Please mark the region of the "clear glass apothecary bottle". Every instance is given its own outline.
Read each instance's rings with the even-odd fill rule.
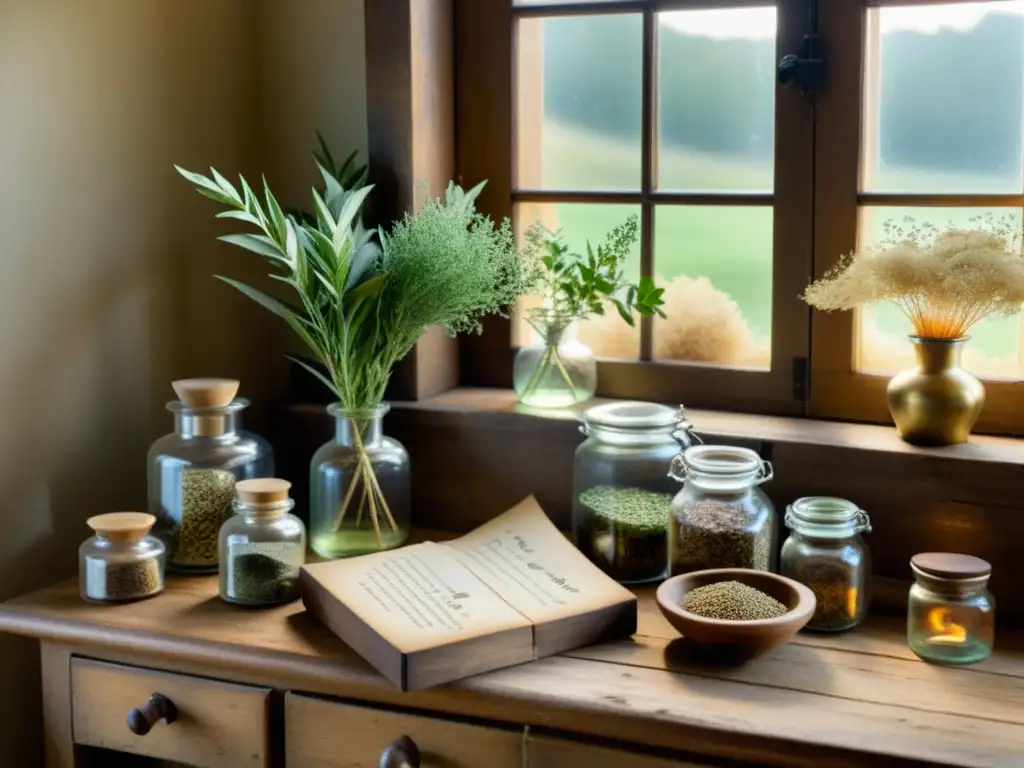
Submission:
[[[987,589],[992,567],[986,561],[972,556],[946,553],[923,553],[914,556],[910,563],[916,582],[909,591],[907,633],[909,647],[925,661],[942,664],[961,665],[981,662],[991,654],[994,642],[995,600]]]
[[[269,443],[262,438],[240,429],[241,413],[248,405],[247,399],[235,398],[240,382],[226,379],[191,379],[173,382],[173,388],[180,399],[169,403],[166,408],[174,414],[175,431],[157,440],[150,449],[148,459],[148,486],[149,508],[158,521],[154,531],[168,547],[168,570],[185,573],[216,573],[218,569],[218,537],[221,525],[231,516],[236,481],[273,475],[273,455]]]
[[[133,512],[121,512],[98,515],[90,518],[86,522],[96,535],[84,541],[79,550],[79,570],[80,592],[83,599],[93,602],[110,603],[128,602],[149,597],[160,593],[164,586],[165,558],[166,549],[160,540],[148,534],[156,521],[152,515]]]
[[[667,573],[669,511],[675,485],[667,474],[673,457],[693,442],[689,422],[684,419],[683,409],[642,402],[615,402],[592,407],[584,413],[581,430],[588,438],[575,450],[573,504],[573,531],[576,544],[584,555],[614,579],[624,583],[640,583],[663,579]]]
[[[299,597],[299,569],[305,563],[306,531],[300,519],[290,513],[295,504],[289,497],[290,482],[281,479],[267,478],[240,481],[236,485],[236,498],[233,504],[235,515],[221,527],[219,539],[220,576],[219,581],[219,596],[227,602],[249,606],[272,605],[292,601]]]
[[[578,325],[574,317],[543,308],[535,308],[527,312],[526,319],[535,331],[536,340],[518,351],[514,361],[513,385],[519,401],[525,405],[541,408],[557,408],[570,406],[591,399],[596,391],[597,377],[596,359],[590,349],[577,339]]]
[[[672,461],[671,476],[684,485],[673,500],[669,534],[670,568],[672,575],[713,568],[743,568],[767,571],[774,570],[777,523],[773,504],[759,487],[773,478],[771,463],[761,459],[756,452],[747,448],[711,445],[689,447]]]
[[[324,558],[348,557],[398,547],[407,539],[410,529],[410,483],[409,456],[401,443],[383,434],[383,419],[390,407],[383,404],[372,410],[349,410],[336,403],[327,409],[335,419],[335,437],[316,452],[311,463],[310,488],[310,534],[312,550]]]
[[[780,573],[809,587],[816,596],[816,611],[805,628],[822,631],[841,631],[851,629],[861,622],[866,614],[869,600],[871,565],[870,553],[860,534],[871,530],[868,515],[850,501],[831,497],[805,497],[793,502],[786,511],[785,524],[791,533],[782,546],[780,558]]]

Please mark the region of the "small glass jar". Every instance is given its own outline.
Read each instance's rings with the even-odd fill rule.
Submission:
[[[809,587],[816,596],[816,611],[805,628],[822,631],[844,631],[852,628],[861,622],[866,614],[869,600],[871,565],[870,553],[860,534],[871,530],[869,516],[851,502],[840,498],[824,497],[804,497],[792,503],[787,510],[784,524],[792,531],[781,548],[780,573]]]
[[[148,534],[156,521],[153,515],[133,512],[121,512],[98,515],[88,519],[87,524],[96,534],[81,544],[79,551],[79,569],[80,591],[82,598],[90,602],[115,603],[135,601],[158,594],[163,590],[166,548],[160,540]]]
[[[240,430],[241,411],[249,405],[247,400],[235,398],[239,385],[237,380],[215,379],[193,379],[173,382],[173,386],[180,399],[166,405],[175,416],[175,431],[157,440],[150,449],[148,459],[148,491],[150,512],[158,519],[154,533],[163,540],[168,550],[168,569],[174,572],[201,574],[218,572],[218,536],[221,525],[231,516],[236,481],[273,475],[273,451],[265,439]]]
[[[641,402],[614,402],[593,407],[584,412],[581,430],[587,438],[575,451],[573,509],[573,531],[576,544],[583,554],[611,577],[623,583],[641,583],[663,579],[667,573],[669,512],[674,489],[668,470],[674,456],[694,440],[682,409]]]
[[[995,600],[986,587],[991,574],[991,566],[986,561],[972,556],[943,553],[923,553],[914,556],[910,563],[916,580],[909,593],[907,632],[909,647],[921,658],[929,662],[954,665],[972,664],[984,660],[991,654],[994,642]]]
[[[765,571],[774,571],[777,523],[773,504],[759,487],[773,478],[771,463],[761,459],[755,451],[740,447],[701,445],[688,448],[672,462],[671,476],[684,486],[673,499],[669,536],[669,555],[672,575],[713,568],[744,568]]]
[[[310,484],[310,529],[312,550],[324,558],[340,558],[395,548],[404,543],[410,532],[410,480],[409,457],[401,443],[383,435],[383,419],[390,407],[384,404],[370,410],[349,410],[336,403],[327,408],[336,421],[335,438],[321,447],[312,458]]]
[[[520,349],[514,360],[513,383],[519,402],[529,406],[541,408],[562,408],[591,399],[596,391],[597,377],[596,359],[591,349],[577,340],[578,326],[575,318],[549,309],[535,308],[527,312],[526,319],[536,332],[536,342]]]
[[[305,563],[306,531],[301,519],[289,513],[295,506],[288,493],[292,483],[276,478],[241,480],[235,487],[237,497],[233,504],[235,515],[224,524],[219,533],[219,556],[220,560],[219,595],[226,602],[250,606],[273,605],[292,601],[299,597],[299,569]]]

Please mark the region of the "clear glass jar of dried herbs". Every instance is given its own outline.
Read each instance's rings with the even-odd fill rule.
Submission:
[[[613,578],[624,583],[641,583],[662,579],[667,573],[669,511],[674,489],[668,470],[673,457],[694,441],[682,409],[641,402],[615,402],[592,407],[584,413],[581,430],[587,437],[574,454],[573,530],[577,546],[588,558]]]
[[[133,512],[121,512],[98,515],[90,518],[86,522],[96,535],[84,541],[79,550],[79,576],[81,597],[91,602],[110,603],[130,602],[153,596],[161,592],[164,586],[165,556],[166,550],[162,542],[153,536],[148,535],[156,520],[152,515]]]
[[[820,631],[843,631],[853,628],[863,620],[868,608],[871,568],[870,553],[860,534],[871,530],[869,516],[853,503],[844,499],[829,497],[806,497],[794,501],[787,510],[784,523],[791,532],[781,548],[780,565],[781,574],[804,584],[814,592],[817,602],[816,611],[805,628]]]
[[[224,601],[249,606],[272,605],[291,601],[299,597],[298,579],[300,567],[305,563],[306,531],[301,519],[289,513],[295,504],[289,497],[290,483],[281,479],[268,478],[239,481],[236,486],[237,497],[232,505],[236,514],[221,527],[219,542],[220,563],[219,594]]]
[[[688,448],[672,461],[671,476],[683,485],[671,504],[669,546],[672,575],[713,568],[744,568],[765,571],[774,570],[777,523],[773,504],[759,487],[773,478],[772,464],[761,459],[755,451],[741,447],[701,445]]]
[[[180,399],[166,405],[175,416],[175,431],[157,440],[150,449],[148,459],[148,491],[150,512],[158,519],[154,532],[168,547],[168,570],[183,573],[216,573],[218,568],[218,537],[221,525],[231,517],[236,481],[273,476],[273,451],[266,440],[240,429],[241,413],[248,405],[247,399],[235,398],[240,382],[226,379],[191,379],[173,382],[173,386]]]

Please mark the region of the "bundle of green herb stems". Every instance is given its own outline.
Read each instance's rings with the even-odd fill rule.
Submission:
[[[433,199],[389,228],[369,229],[362,224],[361,209],[372,187],[348,188],[347,183],[363,184],[366,167],[356,168],[352,155],[338,168],[325,146],[321,155],[315,155],[324,183],[324,192],[313,191],[314,214],[305,216],[285,213],[264,179],[262,200],[242,177],[239,189],[213,168],[210,177],[176,168],[201,193],[228,208],[216,216],[238,220],[255,227],[256,233],[226,235],[219,239],[263,256],[273,268],[270,277],[290,288],[291,299],[283,299],[226,277],[217,276],[286,321],[322,365],[324,370],[293,357],[333,392],[345,410],[353,414],[356,467],[337,514],[337,529],[355,503],[358,519],[369,513],[380,549],[380,523],[397,529],[364,443],[371,416],[382,401],[392,370],[430,325],[442,325],[451,333],[480,331],[480,317],[493,313],[504,314],[530,286],[531,276],[518,253],[510,221],[496,225],[474,208],[483,183],[468,191],[450,183],[443,199]]]

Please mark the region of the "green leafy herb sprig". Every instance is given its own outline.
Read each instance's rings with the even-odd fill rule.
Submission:
[[[213,168],[209,177],[175,167],[202,194],[228,207],[216,217],[234,219],[253,226],[258,232],[226,235],[219,239],[263,256],[271,266],[270,277],[289,286],[294,299],[284,301],[234,279],[217,277],[284,319],[326,369],[326,375],[304,361],[294,358],[335,393],[343,407],[354,414],[357,466],[335,523],[339,528],[358,485],[363,484],[357,526],[367,505],[380,547],[378,511],[395,531],[396,527],[361,438],[383,396],[393,368],[406,355],[429,325],[442,324],[451,332],[479,331],[481,315],[505,312],[530,285],[508,220],[497,226],[474,208],[483,183],[467,192],[451,183],[443,200],[434,199],[396,224],[390,233],[381,230],[379,245],[373,231],[362,226],[361,209],[372,187],[349,191],[339,182],[340,168],[328,168],[332,161],[318,162],[326,193],[313,190],[314,213],[309,221],[285,213],[264,179],[262,200],[241,176],[239,189]]]
[[[606,303],[611,303],[629,326],[634,326],[634,311],[643,316],[658,315],[665,318],[663,294],[665,290],[657,287],[652,277],[646,276],[634,284],[626,280],[623,267],[638,236],[639,224],[636,216],[631,216],[627,221],[611,230],[603,243],[594,248],[588,240],[585,254],[574,253],[566,243],[562,231],[553,232],[541,226],[527,232],[528,253],[537,254],[541,262],[534,266],[536,283],[547,310],[557,316],[580,320],[594,314],[604,315]]]

